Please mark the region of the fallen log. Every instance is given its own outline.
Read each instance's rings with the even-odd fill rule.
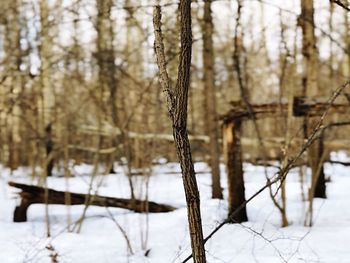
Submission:
[[[87,203],[90,205],[106,207],[112,207],[128,209],[140,213],[147,212],[158,213],[174,211],[176,208],[169,205],[161,204],[154,202],[136,199],[129,199],[109,197],[97,195],[90,195],[78,193],[68,192],[70,196],[70,205],[79,205]],[[11,181],[7,183],[13,187],[23,190],[19,194],[21,201],[20,205],[15,208],[14,215],[14,222],[27,222],[27,209],[32,204],[45,204],[45,188],[37,186],[24,184]],[[48,188],[47,203],[50,204],[65,204],[67,192],[55,190]]]
[[[350,162],[335,161],[333,160],[326,160],[326,162],[328,162],[332,164],[339,164],[345,166],[350,166]]]

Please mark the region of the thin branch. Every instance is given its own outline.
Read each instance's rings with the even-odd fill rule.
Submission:
[[[153,20],[154,31],[155,37],[154,46],[157,62],[159,69],[159,80],[164,93],[167,100],[167,105],[169,114],[172,121],[174,117],[174,110],[175,104],[173,91],[170,85],[170,78],[169,78],[166,66],[167,66],[166,61],[163,40],[163,36],[161,28],[161,8],[158,4],[154,9]]]
[[[336,0],[330,0],[331,3],[335,3],[337,5],[341,7],[349,12],[350,10],[350,8],[346,5],[341,2],[342,1]]]

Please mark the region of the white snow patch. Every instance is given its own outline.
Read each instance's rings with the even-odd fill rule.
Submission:
[[[170,213],[144,215],[135,213],[122,209],[110,208],[110,212],[127,235],[134,253],[130,255],[123,235],[104,208],[90,206],[80,234],[66,232],[68,207],[60,205],[49,205],[52,238],[46,238],[45,214],[44,205],[32,205],[28,212],[28,223],[12,223],[13,210],[18,202],[14,197],[16,190],[7,186],[9,180],[31,183],[30,170],[23,168],[19,169],[11,175],[8,169],[0,166],[1,184],[0,205],[0,262],[12,263],[33,262],[50,262],[50,251],[46,248],[50,243],[58,254],[58,262],[86,263],[133,262],[180,262],[191,252],[188,233],[186,206],[179,164],[162,161],[152,167],[153,175],[149,178],[148,195],[150,200],[176,206],[177,210]],[[241,225],[235,224],[224,226],[206,245],[208,262],[233,262],[238,263],[263,262],[307,262],[348,263],[350,256],[348,245],[350,241],[350,212],[349,208],[350,190],[350,168],[337,164],[332,165],[328,163],[324,166],[326,175],[332,179],[327,185],[327,200],[315,199],[314,226],[310,228],[303,226],[307,203],[301,201],[300,179],[297,170],[293,170],[287,177],[287,213],[291,225],[285,228],[280,228],[280,214],[271,201],[267,190],[258,197],[247,206],[249,221]],[[196,163],[195,167],[201,196],[202,221],[205,235],[212,231],[227,214],[227,196],[225,168],[221,166],[225,200],[211,200],[211,182],[208,165],[204,163]],[[95,179],[94,188],[98,194],[103,195],[129,198],[128,177],[121,173],[125,170],[117,166],[118,173],[114,175],[98,175]],[[265,184],[264,167],[244,164],[245,176],[246,197],[250,196]],[[83,164],[75,167],[78,176],[68,179],[69,190],[84,193],[88,190],[92,166]],[[145,197],[147,177],[136,175],[133,179],[138,197]],[[48,185],[54,189],[66,190],[66,182],[64,178],[54,177],[48,179]],[[84,206],[71,206],[69,213],[73,222],[81,216]],[[331,160],[350,161],[350,157],[343,152],[331,153]],[[275,168],[267,168],[267,172],[270,176],[277,171]],[[146,249],[150,249],[148,256],[144,256]],[[308,173],[305,180],[309,182]]]

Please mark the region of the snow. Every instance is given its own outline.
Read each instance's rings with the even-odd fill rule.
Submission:
[[[153,166],[147,189],[147,176],[135,176],[134,181],[137,197],[144,197],[148,191],[149,200],[176,206],[177,210],[171,213],[153,214],[139,214],[122,209],[110,208],[108,212],[105,208],[90,206],[80,233],[67,231],[67,215],[69,211],[72,222],[79,220],[85,206],[73,206],[69,208],[61,205],[49,205],[51,237],[46,238],[45,205],[32,205],[28,211],[28,223],[12,223],[13,210],[19,200],[15,198],[16,189],[10,188],[6,182],[10,180],[31,183],[31,179],[26,176],[30,171],[24,168],[19,169],[11,175],[8,169],[0,167],[1,188],[0,199],[0,262],[10,263],[31,262],[51,262],[50,254],[58,253],[57,262],[87,263],[132,262],[180,262],[189,255],[190,247],[187,225],[186,207],[179,164],[162,161]],[[280,214],[271,201],[267,190],[247,205],[249,221],[243,224],[232,224],[226,225],[210,239],[206,245],[208,262],[233,262],[237,263],[256,262],[332,262],[341,263],[350,262],[350,211],[348,207],[350,196],[350,168],[337,164],[326,163],[325,172],[331,179],[327,186],[327,200],[316,199],[314,203],[314,224],[311,228],[303,226],[308,203],[301,200],[300,178],[297,170],[292,170],[287,179],[287,211],[290,227],[280,228]],[[224,166],[222,166],[222,185],[224,189],[225,200],[211,200],[211,183],[209,169],[205,163],[196,163],[195,167],[201,196],[202,219],[205,236],[212,231],[227,214],[227,196]],[[129,197],[128,179],[123,173],[124,169],[117,167],[118,174],[112,175],[97,175],[94,181],[94,188],[99,194],[120,197]],[[246,197],[252,196],[265,182],[265,167],[244,164]],[[68,179],[69,190],[84,193],[88,191],[92,166],[85,164],[75,166],[75,176]],[[48,185],[54,189],[66,190],[67,180],[61,177],[53,177],[48,179]],[[331,160],[349,161],[350,159],[344,152],[331,153]],[[129,253],[126,240],[115,221],[121,226],[127,236],[134,254]],[[276,172],[276,168],[267,168],[267,173],[271,175]],[[309,183],[310,179],[307,171],[305,184]],[[308,187],[304,186],[305,195]],[[148,249],[148,256],[144,255]]]

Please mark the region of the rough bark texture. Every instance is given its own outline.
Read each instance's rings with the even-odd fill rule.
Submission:
[[[163,39],[161,29],[161,16],[160,7],[155,7],[154,18],[155,44],[155,50],[157,58],[157,62],[160,73],[160,82],[167,98],[169,115],[172,121],[174,138],[177,152],[181,167],[188,212],[188,219],[193,257],[195,263],[201,263],[206,262],[200,210],[200,200],[191,153],[190,143],[189,142],[187,128],[187,115],[188,93],[190,81],[190,74],[192,46],[191,17],[191,0],[181,0],[179,6],[181,30],[181,43],[178,72],[177,84],[174,90],[171,89],[169,79],[166,68],[166,63],[164,51]]]
[[[313,0],[301,0],[301,17],[300,21],[303,35],[302,44],[302,52],[304,59],[304,71],[303,84],[304,94],[307,96],[316,96],[318,93],[318,65],[318,56],[314,26],[314,9]],[[308,150],[308,155],[313,178],[317,178],[315,189],[320,189],[316,197],[316,191],[314,197],[326,198],[326,189],[323,168],[318,169],[322,154],[323,147],[320,147],[321,143],[314,143]],[[306,118],[305,128],[306,135],[313,131],[314,127],[318,120],[313,118]]]
[[[218,132],[219,128],[217,119],[216,104],[215,79],[214,68],[215,60],[214,62],[213,39],[213,30],[214,32],[211,9],[211,0],[209,0],[204,2],[204,21],[202,29],[203,35],[203,52],[204,74],[203,78],[205,95],[205,119],[207,130],[206,129],[207,134],[210,138],[209,148],[210,156],[210,165],[212,176],[212,197],[222,199],[222,190],[220,184],[220,168],[219,170],[220,158],[219,137]]]
[[[114,207],[128,209],[137,212],[152,212],[156,213],[173,211],[175,208],[171,206],[157,203],[149,201],[108,197],[95,195],[89,195],[77,193],[70,193],[71,205],[78,205],[85,204],[87,200],[91,205],[107,207]],[[42,187],[12,182],[10,180],[9,185],[22,190],[20,194],[21,198],[21,202],[20,206],[17,206],[14,213],[14,222],[25,222],[27,218],[26,215],[26,211],[31,204],[41,204],[45,203],[45,189]],[[66,192],[53,190],[54,189],[48,189],[48,197],[47,204],[65,204],[65,196]]]
[[[176,148],[181,167],[188,211],[188,218],[194,262],[197,263],[206,262],[205,252],[203,238],[200,208],[200,200],[191,153],[187,130],[187,115],[188,93],[190,81],[190,75],[192,44],[191,19],[191,0],[181,0],[179,6],[181,22],[181,38],[180,59],[179,63],[177,84],[174,91],[175,103],[173,125],[173,131]]]
[[[223,128],[223,135],[224,151],[227,170],[228,180],[228,192],[229,214],[230,220],[233,223],[239,223],[243,222],[248,221],[246,207],[243,208],[237,213],[233,216],[230,217],[231,214],[235,211],[246,201],[245,196],[245,191],[243,174],[242,155],[241,144],[240,140],[241,134],[241,121],[236,121],[225,124]]]

